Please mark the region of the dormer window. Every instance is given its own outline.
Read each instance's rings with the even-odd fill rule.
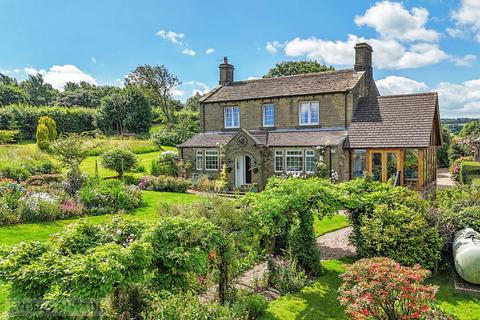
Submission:
[[[238,128],[240,127],[239,122],[240,124],[240,112],[239,107],[225,107],[224,110],[224,120],[225,128]]]
[[[299,124],[303,126],[314,125],[318,125],[319,123],[319,105],[318,101],[309,101],[305,102],[301,102],[299,105]]]
[[[263,127],[273,127],[275,124],[275,108],[274,104],[266,104],[264,105],[263,106]]]

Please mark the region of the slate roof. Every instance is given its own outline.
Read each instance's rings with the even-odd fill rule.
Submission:
[[[300,75],[240,81],[234,82],[228,85],[218,86],[200,99],[200,102],[208,103],[212,102],[233,101],[292,96],[308,95],[332,92],[339,92],[353,89],[361,78],[364,72],[357,72],[352,69],[331,71]]]
[[[245,130],[255,141],[259,145],[264,145],[270,147],[311,147],[322,146],[337,145],[343,142],[347,136],[347,131],[343,130],[315,130],[275,131]],[[177,147],[215,147],[220,144],[227,144],[237,133],[210,132],[208,133],[201,133],[196,135]]]
[[[236,132],[221,133],[217,132],[209,132],[205,133],[201,133],[197,134],[183,143],[177,147],[217,147],[215,146],[228,143],[236,134]]]
[[[268,147],[307,147],[322,146],[339,145],[347,136],[347,131],[341,130],[335,130],[303,131],[297,130],[299,131],[275,132],[270,132],[268,135]]]
[[[435,113],[438,112],[438,100],[437,93],[432,93],[427,93],[387,96],[382,96],[367,98],[361,98],[350,125],[348,139],[346,143],[346,147],[355,148],[368,148],[409,147],[414,148],[430,146],[430,138],[434,122],[438,120],[438,113],[435,119]]]

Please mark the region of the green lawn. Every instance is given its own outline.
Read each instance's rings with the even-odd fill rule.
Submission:
[[[80,219],[73,219],[69,220],[62,220],[50,222],[22,224],[0,227],[0,245],[10,245],[25,241],[45,241],[51,235],[60,231],[67,225],[79,220]],[[134,219],[142,221],[154,221],[157,217],[157,211],[161,204],[185,204],[192,203],[196,201],[200,201],[201,197],[194,194],[186,194],[162,192],[144,191],[143,196],[144,204],[133,212],[125,215],[126,219]],[[8,291],[5,285],[0,283],[0,315],[7,309],[7,295]],[[110,219],[113,215],[103,215],[101,216],[92,216],[83,218],[97,223],[101,223]]]
[[[264,320],[305,319],[320,319],[324,320],[333,319],[345,319],[343,307],[339,303],[337,297],[337,290],[341,283],[339,276],[344,270],[346,264],[354,261],[351,259],[344,259],[340,260],[331,260],[323,262],[326,272],[322,277],[296,294],[290,294],[273,301],[269,304],[266,315],[260,319]],[[479,319],[480,311],[480,299],[460,294],[454,292],[451,277],[447,274],[440,274],[433,277],[429,282],[436,285],[441,286],[437,295],[437,301],[444,310],[452,313],[457,316],[459,320],[472,320]]]
[[[85,159],[82,163],[80,167],[82,171],[90,175],[95,174],[95,163],[97,160],[99,176],[104,178],[116,176],[115,172],[102,167],[100,157],[98,156],[92,156]],[[161,151],[152,152],[141,154],[137,154],[138,164],[144,168],[146,172],[134,173],[132,174],[139,177],[149,174],[151,162],[159,156],[161,152],[168,150],[176,151],[175,147],[162,147]]]
[[[52,234],[60,231],[65,226],[74,222],[79,219],[72,219],[68,220],[61,220],[50,222],[31,223],[6,226],[0,227],[0,245],[9,245],[18,243],[22,241],[44,241]],[[199,195],[163,192],[143,191],[143,205],[132,213],[125,214],[125,217],[145,221],[151,221],[157,218],[157,211],[161,203],[170,204],[186,204],[191,203],[200,199]],[[83,218],[91,221],[100,223],[110,219],[113,215],[103,215],[101,216],[91,216]]]
[[[347,227],[349,223],[347,216],[343,215],[336,215],[329,218],[325,218],[321,220],[318,219],[316,215],[315,214],[314,221],[314,230],[316,237],[318,237],[326,233],[330,232]]]

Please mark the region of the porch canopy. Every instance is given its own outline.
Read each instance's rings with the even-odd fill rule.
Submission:
[[[436,150],[441,144],[440,121],[438,107],[438,97],[436,93],[415,94],[361,98],[352,120],[346,145],[350,149],[351,157],[352,176],[358,175],[361,168],[378,180],[385,181],[394,179],[400,183],[421,190],[429,187],[436,182]]]

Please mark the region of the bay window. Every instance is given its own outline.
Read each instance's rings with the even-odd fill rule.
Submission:
[[[239,128],[240,118],[240,111],[239,107],[225,107],[224,110],[224,122],[225,128]]]
[[[286,153],[286,172],[291,173],[298,173],[303,171],[303,151],[301,150],[287,150]]]
[[[199,170],[203,170],[203,151],[201,150],[197,150],[196,153],[196,169]]]
[[[305,172],[309,173],[313,173],[314,171],[315,163],[315,159],[314,150],[306,150],[305,153]]]
[[[219,168],[219,155],[217,150],[205,150],[205,170],[218,170]]]
[[[275,172],[283,172],[284,168],[284,155],[283,150],[276,150],[275,153]]]

